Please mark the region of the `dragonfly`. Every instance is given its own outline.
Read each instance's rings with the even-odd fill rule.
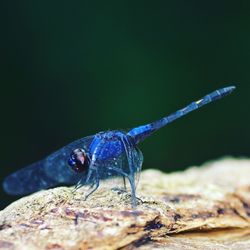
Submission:
[[[128,184],[131,197],[131,205],[134,209],[137,203],[136,190],[136,175],[141,172],[143,160],[143,155],[138,146],[142,141],[161,128],[179,118],[207,104],[224,97],[231,93],[235,89],[234,85],[216,90],[200,99],[191,103],[183,108],[157,121],[140,126],[127,130],[116,130],[102,131],[90,136],[83,137],[63,147],[45,158],[11,174],[4,179],[3,185],[4,189],[8,194],[15,195],[26,195],[44,189],[46,189],[60,185],[75,185],[76,189],[86,185],[90,187],[85,195],[85,200],[98,189],[101,180],[107,179],[113,177],[123,178],[124,186],[126,190],[126,180]]]

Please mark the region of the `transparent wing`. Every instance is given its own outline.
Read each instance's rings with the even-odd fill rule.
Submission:
[[[114,157],[110,157],[103,159],[105,157],[99,157],[103,160],[99,161],[96,161],[96,165],[98,170],[98,174],[100,179],[104,179],[113,178],[118,176],[126,179],[132,175],[135,180],[135,187],[138,182],[143,161],[143,156],[140,150],[126,139],[119,138],[116,142],[116,148],[121,148],[120,153]],[[112,151],[109,148],[110,144],[104,144],[100,153],[104,152],[104,154],[106,150]],[[124,186],[124,182],[121,178],[120,186]],[[117,145],[118,142],[121,145]],[[127,187],[130,185],[126,185]]]
[[[137,203],[136,200],[136,185],[139,179],[139,176],[141,169],[143,161],[143,156],[141,152],[129,139],[129,137],[125,136],[121,138],[121,142],[123,149],[121,153],[118,157],[114,158],[108,162],[102,165],[103,172],[107,173],[111,176],[113,175],[111,174],[122,176],[123,178],[125,189],[127,189],[127,186],[130,187],[131,195],[131,202],[132,208],[135,208]],[[126,179],[129,183],[129,185],[126,185]],[[136,174],[137,176],[137,181],[136,178]]]
[[[94,136],[88,136],[75,141],[69,144],[48,156],[44,159],[40,161],[34,163],[6,177],[3,183],[4,190],[9,194],[16,195],[22,195],[31,193],[42,189],[46,189],[61,184],[75,184],[80,178],[79,174],[75,173],[71,171],[67,164],[68,158],[72,150],[76,148],[83,148],[87,150],[89,146],[92,141]]]
[[[135,186],[137,187],[140,177],[140,175],[142,167],[143,159],[143,155],[139,148],[136,147],[135,150],[132,151],[134,155],[133,157],[134,163],[133,163],[135,167]]]
[[[83,176],[81,180],[77,186],[77,188],[86,185],[90,185],[90,189],[88,191],[85,195],[85,199],[95,192],[99,186],[100,180],[113,179],[107,182],[102,182],[108,185],[108,187],[113,188],[118,188],[118,190],[130,188],[131,192],[131,197],[132,207],[136,207],[136,183],[139,179],[139,174],[141,170],[143,159],[141,151],[131,142],[129,137],[119,132],[113,131],[101,134],[103,135],[99,135],[98,143],[95,144],[95,147],[91,156],[91,162],[89,167],[87,176]]]

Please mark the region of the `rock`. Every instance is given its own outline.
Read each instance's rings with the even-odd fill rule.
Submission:
[[[156,170],[146,170],[141,173],[141,178],[137,190],[138,204],[136,210],[131,210],[130,193],[111,190],[114,184],[110,180],[103,182],[102,186],[86,201],[83,200],[83,193],[86,187],[80,189],[73,193],[73,187],[62,187],[41,191],[16,201],[0,212],[0,249],[43,249],[47,250],[76,249],[200,249],[249,249],[250,243],[250,160],[227,158],[217,161],[208,163],[200,167],[193,167],[181,172],[166,174]]]

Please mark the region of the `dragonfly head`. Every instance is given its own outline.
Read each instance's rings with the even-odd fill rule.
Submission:
[[[68,160],[68,164],[74,172],[80,173],[85,171],[88,170],[89,164],[89,159],[85,151],[81,148],[76,148],[78,149],[73,150]]]

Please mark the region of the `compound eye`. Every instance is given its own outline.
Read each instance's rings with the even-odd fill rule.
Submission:
[[[84,171],[87,170],[88,166],[88,161],[87,156],[84,150],[84,149],[79,148],[74,150],[73,150],[68,160],[68,164],[74,171],[79,173]]]

